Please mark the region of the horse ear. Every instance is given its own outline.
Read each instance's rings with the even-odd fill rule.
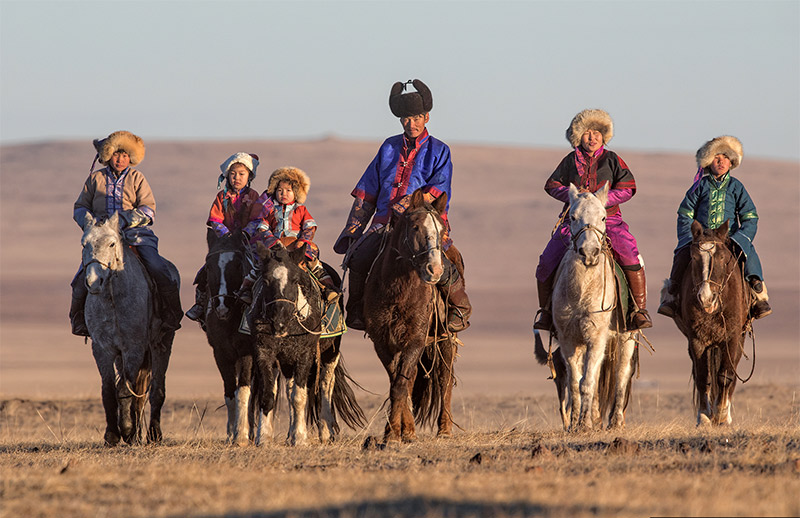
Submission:
[[[87,211],[84,216],[84,221],[83,226],[84,230],[86,230],[95,224],[95,220],[91,213]]]
[[[570,203],[578,196],[579,192],[578,188],[574,185],[575,184],[570,183],[569,188],[569,195]]]
[[[290,256],[294,262],[298,265],[305,260],[305,256],[308,244],[304,242],[301,246],[295,249],[290,252]]]
[[[414,191],[411,197],[409,208],[414,208],[419,207],[424,205],[425,201],[424,195],[421,190],[422,189],[418,189]]]
[[[433,208],[441,215],[445,214],[446,212],[448,196],[446,192],[444,192],[435,200],[433,204]]]
[[[603,186],[595,192],[595,196],[601,201],[604,207],[607,205],[608,197],[608,193],[610,189],[610,182],[605,182]]]
[[[702,235],[703,231],[703,226],[697,220],[693,220],[691,226],[691,232],[694,240],[697,240],[700,235]]]
[[[260,259],[263,261],[267,258],[270,252],[269,250],[263,242],[259,241],[256,244],[256,252]]]
[[[107,224],[114,228],[119,228],[119,212],[114,212],[114,214],[107,220]]]
[[[722,225],[715,230],[715,234],[720,240],[724,241],[727,239],[729,232],[729,220],[726,220]]]

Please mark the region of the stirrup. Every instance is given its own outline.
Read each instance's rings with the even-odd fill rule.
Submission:
[[[546,309],[540,309],[538,313],[539,313],[539,317],[535,320],[533,328],[546,331],[552,331],[553,327],[552,313]]]

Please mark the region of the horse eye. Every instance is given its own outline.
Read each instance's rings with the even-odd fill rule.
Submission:
[[[604,223],[606,221],[606,217],[603,217],[602,220]]]
[[[115,245],[115,244],[113,241],[111,244],[110,242],[110,247],[114,247]]]

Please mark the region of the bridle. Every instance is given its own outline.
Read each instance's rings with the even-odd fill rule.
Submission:
[[[436,239],[436,244],[432,247],[428,246],[423,250],[415,253],[412,245],[411,234],[409,229],[410,225],[405,225],[405,231],[401,242],[402,248],[411,252],[410,256],[405,254],[400,249],[394,248],[398,256],[397,259],[404,259],[409,261],[415,269],[421,265],[419,258],[427,255],[431,252],[442,252],[442,232],[437,232]],[[436,218],[439,214],[435,209],[429,208],[422,208],[404,212],[404,216],[407,220],[411,216],[417,214],[425,213],[427,217],[431,218],[435,228],[437,223]]]
[[[304,307],[299,307],[296,301],[284,298],[277,298],[268,302],[264,302],[262,306],[264,309],[271,305],[279,303],[287,303],[293,306],[292,316],[304,331],[310,334],[317,335],[322,335],[322,322],[321,318],[318,326],[320,330],[312,330],[307,328],[304,323],[309,317],[301,317],[302,311],[307,308],[311,308],[310,303],[306,300]]]
[[[590,231],[596,234],[601,244],[602,250],[605,251],[608,249],[608,245],[607,232],[601,230],[597,227],[587,222],[577,233],[572,234],[571,240],[573,251],[577,253],[577,242],[580,236],[585,232]]]
[[[720,296],[732,274],[737,270],[735,268],[731,269],[727,276],[720,282],[712,280],[714,269],[714,257],[717,244],[723,244],[713,241],[705,241],[696,245],[700,254],[707,256],[709,266],[707,270],[707,274],[702,278],[700,282],[694,284],[693,291],[699,295],[700,287],[707,284],[715,300],[721,300]],[[729,257],[725,259],[725,264],[731,261]]]
[[[224,253],[231,253],[235,256],[244,256],[244,264],[252,263],[248,254],[243,250],[235,250],[222,249],[208,252],[205,259],[207,265],[210,258],[221,255]],[[226,293],[224,294],[219,294],[213,295],[209,294],[209,301],[218,300],[222,303],[227,299],[234,299],[238,300],[235,293]],[[213,308],[216,312],[216,305],[211,304],[209,307]]]

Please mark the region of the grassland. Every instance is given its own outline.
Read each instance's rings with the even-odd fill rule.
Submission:
[[[103,416],[99,397],[60,400],[0,400],[0,497],[4,516],[49,517],[170,517],[369,517],[668,516],[800,516],[800,414],[797,388],[784,386],[744,386],[737,391],[733,427],[708,430],[694,428],[689,392],[667,394],[651,391],[635,393],[628,412],[628,425],[625,431],[570,435],[561,432],[555,410],[555,396],[538,396],[457,398],[453,411],[460,428],[453,439],[437,440],[429,430],[422,430],[418,443],[383,446],[374,440],[383,426],[382,396],[362,395],[362,403],[372,420],[367,430],[345,432],[336,444],[284,447],[285,418],[279,420],[275,439],[263,447],[231,448],[224,443],[225,413],[216,400],[168,400],[164,415],[165,441],[159,445],[109,448],[102,446]]]

